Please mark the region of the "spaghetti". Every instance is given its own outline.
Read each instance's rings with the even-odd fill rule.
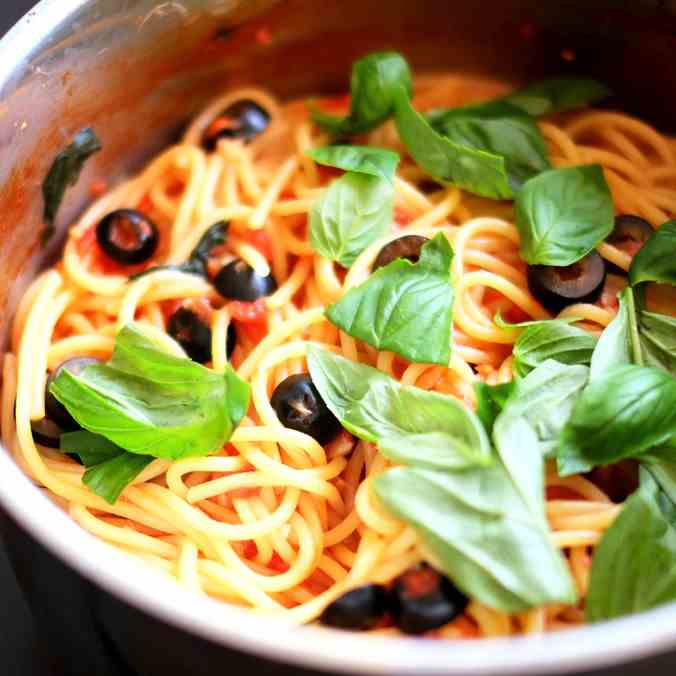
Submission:
[[[308,242],[307,215],[331,174],[315,164],[304,151],[329,141],[310,123],[304,102],[281,103],[263,91],[247,88],[218,99],[193,122],[181,142],[154,159],[144,171],[100,197],[69,231],[62,260],[31,283],[18,308],[3,368],[2,440],[26,473],[86,530],[198,593],[280,615],[298,623],[312,621],[343,592],[366,582],[388,583],[412,565],[430,558],[413,530],[385,513],[370,490],[371,483],[389,464],[374,445],[343,434],[324,448],[306,435],[282,427],[269,401],[274,388],[290,375],[304,372],[309,341],[377,368],[406,384],[451,395],[474,407],[474,382],[501,383],[511,380],[511,347],[519,333],[493,323],[497,312],[515,320],[551,317],[529,292],[511,205],[466,194],[457,188],[433,184],[406,155],[391,121],[365,137],[365,143],[398,151],[403,157],[395,181],[395,221],[388,235],[367,248],[345,276],[332,262],[318,256]],[[70,356],[110,357],[118,330],[134,318],[165,334],[170,304],[188,299],[207,303],[211,308],[213,370],[222,371],[228,361],[225,338],[231,321],[242,328],[230,362],[253,391],[249,413],[226,446],[215,455],[178,461],[154,460],[112,506],[82,485],[83,467],[63,454],[35,443],[30,422],[45,417],[45,375]],[[366,279],[381,246],[404,233],[430,236],[444,232],[454,247],[455,300],[452,359],[448,367],[406,363],[391,353],[379,352],[340,331],[325,319],[323,308]],[[655,227],[676,214],[676,143],[640,121],[622,113],[588,110],[547,118],[539,123],[554,166],[601,163],[618,212],[641,215]],[[159,262],[182,263],[213,222],[230,221],[229,237],[220,264],[238,256],[263,277],[271,272],[279,286],[264,302],[265,336],[256,335],[238,314],[242,308],[224,302],[203,278],[167,269],[130,282],[125,271],[106,264],[91,237],[97,222],[113,209],[138,207],[160,228]],[[581,475],[561,478],[548,466],[546,511],[555,544],[564,552],[581,598],[585,598],[593,549],[620,509],[598,485]],[[511,616],[471,601],[463,615],[436,632],[443,638],[489,637],[561,629],[582,622],[581,606],[552,605]],[[199,147],[203,132],[220,110],[241,99],[253,100],[271,116],[268,129],[249,144],[222,139],[212,154]],[[507,91],[503,83],[464,77],[419,78],[414,101],[419,110],[485,100]],[[599,303],[570,305],[561,314],[580,318],[579,325],[597,333],[613,319],[621,277],[611,277]],[[631,255],[607,242],[598,246],[602,257],[627,271]],[[166,348],[181,355],[180,347],[165,335]]]

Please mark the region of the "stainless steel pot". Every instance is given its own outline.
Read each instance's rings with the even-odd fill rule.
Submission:
[[[29,279],[58,252],[39,248],[42,180],[55,154],[79,128],[92,124],[103,139],[104,151],[91,160],[79,185],[70,191],[60,215],[61,230],[83,208],[91,176],[119,177],[176,136],[182,124],[213,95],[229,87],[259,82],[285,97],[345,87],[351,61],[368,50],[389,47],[403,51],[417,70],[465,69],[521,80],[574,68],[603,79],[616,91],[618,104],[666,128],[676,128],[676,3],[666,0],[540,2],[536,0],[496,0],[486,3],[440,0],[170,0],[45,0],[0,42],[0,282],[0,338],[4,338],[15,301]],[[299,667],[364,674],[519,674],[580,672],[636,660],[676,648],[676,605],[610,623],[538,638],[456,643],[378,638],[311,627],[299,629],[190,594],[97,542],[51,504],[0,448],[0,503],[9,517],[6,529],[19,574],[27,584],[37,616],[44,618],[73,674],[131,673],[107,670],[91,656],[69,652],[67,629],[70,616],[87,614],[101,646],[121,668],[140,674],[218,673],[227,668],[233,651],[254,654]],[[55,598],[55,588],[68,584],[66,604]],[[255,668],[273,674],[272,664],[258,662]]]

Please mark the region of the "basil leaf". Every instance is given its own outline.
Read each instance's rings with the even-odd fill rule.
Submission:
[[[477,407],[476,412],[477,416],[484,426],[488,434],[492,433],[493,427],[496,419],[505,406],[508,400],[516,388],[516,384],[513,380],[506,383],[495,385],[489,385],[482,382],[478,382],[474,384],[474,389],[477,402]]]
[[[676,318],[669,316],[641,310],[639,314],[640,339],[645,363],[662,369],[676,377]]]
[[[151,457],[124,452],[119,455],[87,469],[82,479],[83,483],[89,487],[91,491],[111,504],[115,503],[123,491],[155,458]]]
[[[546,145],[539,129],[530,115],[518,108],[504,101],[493,101],[487,103],[450,109],[441,114],[435,113],[433,126],[439,133],[457,145],[476,149],[504,157],[511,188],[515,191],[529,178],[551,167],[547,154]]]
[[[502,318],[500,311],[498,311],[493,318],[494,323],[500,328],[507,329],[525,328],[533,326],[538,326],[544,323],[552,321],[553,320],[530,320],[514,323],[510,323]],[[559,317],[555,321],[567,324],[571,324],[582,320],[578,317]]]
[[[311,377],[323,400],[345,428],[360,438],[378,444],[381,453],[392,460],[429,467],[454,469],[489,463],[491,453],[489,440],[479,420],[458,401],[451,397],[409,386],[404,386],[380,371],[364,364],[356,363],[314,346],[309,346],[307,360]]]
[[[656,481],[643,469],[639,490],[628,499],[616,520],[605,533],[594,553],[586,609],[587,617],[592,623],[643,611],[676,600],[676,530],[674,518],[674,505],[660,489]]]
[[[226,242],[229,223],[224,221],[220,221],[206,230],[193,250],[187,261],[183,263],[175,265],[167,265],[155,266],[135,274],[128,278],[133,281],[152,273],[163,270],[173,270],[198,275],[208,280],[207,262],[211,252],[217,247],[222,245]]]
[[[676,504],[676,448],[667,446],[654,449],[646,453],[641,455],[641,467],[648,471],[659,485],[662,491],[668,496],[672,503]]]
[[[564,364],[589,364],[597,340],[595,336],[580,328],[559,320],[548,320],[526,327],[517,340],[513,349],[514,362],[513,367],[517,375],[522,377],[547,360],[551,359]]]
[[[632,286],[644,282],[656,282],[670,284],[676,284],[676,218],[665,223],[658,229],[652,235],[639,250],[633,259],[629,271],[629,281]]]
[[[101,463],[118,456],[126,451],[104,437],[85,430],[79,430],[62,434],[60,438],[60,449],[62,453],[69,454],[75,454],[79,456],[80,460],[85,467],[90,467]]]
[[[42,238],[45,244],[54,233],[53,224],[67,188],[76,184],[78,180],[85,162],[91,156],[102,149],[102,145],[92,128],[84,128],[76,134],[71,144],[57,155],[42,185],[42,190],[44,201],[44,209],[43,216],[47,225]]]
[[[326,316],[334,324],[347,333],[379,349],[392,351],[413,362],[434,363],[448,366],[451,353],[451,328],[454,297],[450,269],[453,253],[446,237],[441,232],[422,247],[419,261],[415,264],[404,258],[396,259],[370,276],[363,284],[350,290],[344,297],[327,309]]]
[[[635,300],[631,288],[627,287],[619,295],[619,306],[617,314],[603,331],[592,354],[590,379],[595,380],[607,373],[614,365],[636,363],[637,349],[640,353],[640,348],[635,313]]]
[[[572,109],[604,99],[610,94],[610,90],[604,85],[597,81],[590,78],[567,76],[560,76],[547,79],[533,83],[506,96],[503,100],[523,110],[533,116],[541,116]]]
[[[587,254],[612,231],[614,224],[614,209],[609,189],[599,165],[586,165],[549,170],[527,181],[517,195],[515,200],[516,222],[521,238],[521,256],[529,264],[565,266],[572,264]]]
[[[569,419],[575,404],[588,381],[589,369],[583,365],[566,365],[553,360],[547,360],[533,370],[524,378],[516,382],[515,390],[505,406],[494,427],[493,436],[497,448],[503,460],[510,467],[509,457],[519,457],[525,439],[530,439],[539,449],[542,457],[552,457],[556,451],[561,433]]]
[[[490,607],[511,613],[551,602],[575,602],[574,585],[562,556],[552,545],[543,515],[534,515],[502,463],[497,458],[492,466],[453,472],[398,467],[385,472],[374,481],[374,492],[390,512],[413,527],[441,564],[445,573],[468,595]],[[538,449],[523,447],[521,469],[527,474],[543,473]]]
[[[426,119],[413,108],[408,94],[400,87],[395,94],[395,120],[400,139],[415,162],[437,180],[454,184],[472,193],[495,199],[509,199],[514,196],[509,181],[505,159],[500,155],[459,144],[443,136],[434,129]]]
[[[319,254],[349,268],[364,249],[383,234],[392,221],[394,190],[391,182],[379,177],[353,172],[349,172],[331,183],[313,206],[310,215],[310,244]]]
[[[385,121],[393,112],[393,90],[400,85],[410,95],[412,88],[412,82],[410,68],[403,56],[395,52],[374,52],[353,63],[351,78],[351,110],[349,116],[343,117],[328,115],[316,109],[312,109],[312,120],[325,132],[338,136],[350,136],[368,131]]]
[[[249,387],[228,368],[225,374],[218,374],[188,359],[167,354],[145,335],[141,325],[131,323],[117,335],[113,357],[107,364],[92,365],[76,376],[64,369],[50,386],[50,390],[84,429],[103,436],[131,453],[174,459],[206,455],[221,448],[239,423],[248,405]]]
[[[676,432],[676,379],[656,368],[636,365],[620,365],[613,368],[590,383],[576,403],[571,416],[563,432],[558,453],[558,473],[565,476],[593,466],[608,464],[625,458],[638,456],[651,448],[667,442]]]
[[[400,155],[392,151],[368,146],[346,145],[331,145],[311,148],[305,152],[315,161],[320,164],[354,172],[367,174],[383,178],[389,181],[393,180]]]
[[[60,450],[65,453],[78,455],[83,465],[88,468],[83,477],[83,483],[89,487],[93,492],[111,504],[115,503],[121,493],[154,459],[149,456],[142,456],[129,453],[104,437],[85,430],[80,430],[60,435]]]

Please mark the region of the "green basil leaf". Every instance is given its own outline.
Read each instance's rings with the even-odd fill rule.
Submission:
[[[521,256],[529,264],[565,266],[572,264],[587,254],[612,231],[614,224],[614,210],[610,192],[599,164],[548,170],[527,181],[517,195],[515,200],[516,222],[521,238]]]
[[[360,438],[378,444],[381,454],[398,462],[438,468],[453,469],[489,463],[491,453],[489,440],[479,420],[458,401],[452,397],[410,386],[405,386],[374,368],[354,362],[314,346],[309,346],[307,359],[311,377],[323,400],[345,428]]]
[[[604,85],[597,81],[589,78],[570,76],[561,76],[547,79],[533,83],[506,96],[503,100],[523,110],[533,116],[548,115],[557,112],[574,109],[584,105],[593,103],[605,98],[610,94],[610,90]]]
[[[629,457],[636,457],[653,447],[666,443],[676,432],[676,379],[656,368],[629,364],[614,367],[590,383],[576,403],[571,416],[563,432],[558,453],[559,474],[565,476],[593,466],[608,464]]]
[[[111,459],[125,452],[124,450],[104,437],[85,430],[79,430],[62,434],[60,438],[60,451],[67,454],[77,454],[85,467],[91,467]]]
[[[662,491],[668,496],[672,503],[676,504],[676,448],[669,446],[666,446],[653,449],[646,453],[641,455],[641,467],[648,471],[659,485]]]
[[[544,362],[522,379],[518,380],[514,391],[495,424],[493,431],[493,439],[500,455],[507,466],[511,466],[510,457],[518,458],[525,439],[529,439],[538,446],[542,457],[553,457],[558,445],[561,433],[569,419],[575,404],[587,383],[590,369],[583,365],[566,365],[553,360],[549,360]]]
[[[76,184],[86,161],[94,154],[102,149],[102,144],[92,128],[84,128],[76,134],[71,144],[57,155],[42,185],[42,190],[44,201],[44,211],[43,216],[47,226],[43,234],[43,243],[47,242],[54,233],[54,228],[53,224],[67,188]]]
[[[494,424],[496,419],[505,406],[516,387],[516,382],[512,380],[506,383],[495,385],[489,385],[483,382],[478,382],[474,384],[474,389],[477,402],[476,414],[489,435],[492,433]]]
[[[515,191],[527,180],[538,173],[551,168],[544,139],[539,129],[530,115],[519,108],[503,101],[492,101],[487,103],[450,109],[441,114],[435,113],[433,125],[438,132],[457,145],[471,148],[504,157],[511,188]]]
[[[454,297],[450,269],[452,250],[445,236],[441,232],[422,247],[419,261],[415,264],[404,258],[396,259],[370,276],[363,284],[350,290],[344,297],[327,309],[326,314],[330,321],[347,333],[381,350],[393,351],[413,362],[432,363],[448,365],[451,353],[451,328]]]
[[[676,377],[676,317],[641,310],[638,315],[640,339],[643,358],[645,363],[662,369]]]
[[[645,243],[634,257],[629,270],[629,281],[632,286],[644,282],[656,282],[670,284],[676,284],[676,218],[663,224]]]
[[[526,327],[517,340],[513,349],[514,360],[513,365],[516,374],[522,377],[547,360],[552,359],[564,364],[589,364],[598,338],[588,332],[565,321],[555,320],[548,320]]]
[[[631,288],[627,287],[619,295],[619,307],[616,315],[603,331],[592,354],[590,379],[595,380],[604,375],[615,365],[637,363],[636,356],[640,349],[635,312],[635,300]]]
[[[142,325],[129,324],[118,334],[112,359],[106,364],[91,365],[76,377],[64,369],[50,386],[50,390],[84,429],[105,437],[130,453],[173,459],[206,455],[221,448],[239,423],[248,403],[249,387],[228,368],[225,374],[218,374],[186,358],[175,357],[163,351],[144,332]]]
[[[395,120],[400,139],[415,162],[437,180],[454,184],[472,193],[495,199],[509,199],[513,197],[513,191],[510,185],[505,158],[497,154],[459,144],[437,132],[424,117],[413,108],[407,92],[400,88],[395,92]]]
[[[394,52],[374,52],[353,63],[351,78],[351,110],[349,116],[341,117],[326,114],[316,109],[312,109],[312,120],[325,132],[338,136],[350,136],[368,131],[385,121],[393,113],[393,90],[400,85],[410,95],[412,88],[412,80],[409,65],[401,54]]]
[[[115,503],[122,492],[154,459],[153,457],[138,455],[124,452],[119,455],[87,469],[82,479],[83,483],[89,487],[91,491],[111,504]]]
[[[508,329],[526,328],[527,327],[538,326],[544,323],[552,321],[553,320],[530,320],[514,323],[504,320],[499,310],[495,315],[493,321],[499,328]],[[567,324],[572,324],[581,320],[580,317],[561,317],[556,319],[555,321]]]
[[[518,612],[550,602],[574,603],[576,596],[573,583],[563,558],[552,544],[543,514],[533,514],[502,463],[497,458],[492,466],[451,472],[399,467],[387,471],[375,479],[374,488],[377,496],[390,512],[413,527],[438,560],[446,574],[468,595],[486,605],[509,613]],[[542,460],[537,449],[523,447],[521,468],[528,474],[542,473]]]
[[[354,172],[349,172],[332,182],[313,206],[310,215],[310,241],[312,246],[320,255],[337,262],[344,267],[349,268],[364,249],[383,234],[392,221],[394,190],[391,182],[383,178]]]
[[[640,612],[676,600],[676,525],[674,519],[674,505],[660,489],[656,481],[646,472],[642,470],[640,489],[628,499],[616,520],[603,536],[594,553],[586,609],[587,618],[593,622],[603,621],[625,615]]]
[[[392,182],[399,160],[399,155],[393,151],[369,146],[345,145],[330,145],[320,147],[310,148],[306,152],[315,162],[347,171],[351,171],[380,177]]]
[[[224,221],[220,221],[206,230],[191,253],[187,261],[183,263],[175,265],[164,265],[152,267],[129,277],[130,280],[134,281],[149,274],[159,271],[166,270],[173,270],[198,275],[208,280],[207,264],[210,254],[217,247],[222,245],[226,242],[229,223]]]

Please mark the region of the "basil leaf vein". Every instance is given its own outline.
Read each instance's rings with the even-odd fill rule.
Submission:
[[[311,112],[313,121],[323,130],[336,136],[350,136],[368,131],[385,121],[391,115],[393,108],[393,92],[396,87],[402,87],[410,94],[412,90],[412,80],[409,65],[401,54],[394,52],[374,52],[353,63],[351,78],[351,104],[350,115],[343,117],[330,115],[313,108]]]
[[[63,369],[49,389],[84,429],[103,436],[127,451],[141,455],[174,459],[206,455],[221,448],[239,423],[248,405],[249,388],[229,367],[224,374],[216,373],[188,359],[167,354],[145,335],[141,326],[133,323],[124,327],[117,337],[113,356],[108,363],[89,366],[78,377]]]
[[[454,297],[450,269],[453,253],[446,237],[440,233],[422,247],[419,261],[415,263],[399,258],[375,272],[361,285],[351,290],[340,300],[327,309],[326,314],[330,321],[347,333],[379,349],[392,351],[414,362],[448,365],[451,353],[451,328]]]
[[[86,161],[94,154],[102,149],[102,144],[92,128],[84,128],[77,133],[71,143],[65,149],[58,153],[52,164],[42,185],[44,204],[43,216],[47,226],[43,234],[43,243],[47,242],[54,233],[54,221],[68,186],[72,186],[76,184]]]
[[[353,172],[349,172],[331,183],[320,198],[314,204],[310,214],[310,244],[319,254],[349,268],[364,249],[383,234],[392,221],[394,190],[391,182],[381,177]]]
[[[649,473],[642,469],[639,490],[627,500],[620,514],[603,536],[594,553],[586,609],[587,620],[596,622],[642,611],[676,600],[676,517],[674,505]]]
[[[459,402],[452,397],[410,386],[405,386],[374,368],[351,361],[315,346],[309,346],[307,360],[312,379],[327,406],[348,430],[360,438],[377,444],[383,455],[395,461],[437,468],[456,469],[489,462],[491,453],[489,440],[479,420]]]
[[[393,180],[399,160],[399,155],[392,151],[368,146],[346,145],[330,145],[319,147],[311,148],[306,151],[307,155],[320,164],[354,172],[367,174],[383,178],[389,181]]]
[[[521,239],[521,256],[529,264],[564,266],[572,264],[587,254],[612,231],[614,224],[614,210],[610,192],[600,165],[585,165],[548,170],[528,180],[517,194],[515,202],[516,223]]]

